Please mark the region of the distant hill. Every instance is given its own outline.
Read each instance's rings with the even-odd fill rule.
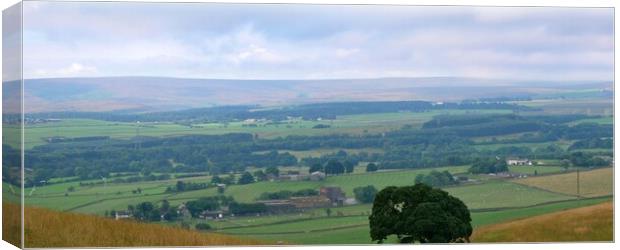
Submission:
[[[231,245],[253,245],[262,244],[258,240],[241,239],[223,235],[186,230],[158,225],[128,221],[120,221],[89,215],[58,212],[46,209],[30,207],[25,207],[25,236],[27,248],[62,247],[117,247],[180,246],[208,246]],[[18,232],[19,216],[3,216],[3,228]],[[19,206],[3,202],[3,212],[7,215],[19,215]],[[16,243],[18,235],[5,234],[6,230],[3,230],[3,239]]]
[[[610,201],[597,205],[579,208],[513,221],[482,227],[475,230],[472,236],[472,242],[564,242],[587,241],[613,241],[613,205]]]
[[[25,111],[30,112],[73,111],[88,111],[92,112],[122,110],[135,111],[160,111],[228,105],[253,105],[274,106],[313,103],[363,101],[395,101],[416,100],[439,101],[457,101],[465,99],[492,98],[511,96],[551,95],[563,91],[572,91],[586,89],[599,89],[612,90],[612,82],[561,82],[539,81],[519,81],[448,77],[412,78],[347,79],[317,80],[238,80],[216,79],[193,79],[158,77],[137,77],[56,78],[44,79],[25,79]]]

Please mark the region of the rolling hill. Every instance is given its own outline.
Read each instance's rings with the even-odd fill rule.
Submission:
[[[390,78],[364,79],[283,80],[195,79],[160,77],[131,77],[57,78],[24,80],[25,112],[83,111],[96,112],[119,110],[158,111],[229,105],[253,105],[274,106],[296,104],[334,102],[426,100],[431,101],[456,101],[466,99],[560,94],[591,89],[599,90],[598,94],[606,94],[605,90],[611,90],[612,84],[608,82],[553,82],[502,80],[450,77]]]
[[[476,229],[471,237],[473,242],[566,242],[589,241],[613,241],[613,202],[607,202],[601,204],[542,215],[514,221],[486,226]]]
[[[218,234],[204,233],[165,226],[127,221],[119,221],[90,215],[66,213],[59,212],[41,208],[25,207],[25,247],[31,248],[54,247],[121,247],[174,246],[209,246],[232,245],[254,245],[267,243],[249,239],[240,239]],[[2,231],[8,235],[3,235],[4,239],[10,242],[19,242],[18,234],[8,234],[18,230],[19,216],[4,216],[3,228],[9,228],[14,230]],[[3,212],[12,215],[19,214],[19,205],[3,203]]]

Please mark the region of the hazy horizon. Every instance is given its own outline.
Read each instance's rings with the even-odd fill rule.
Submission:
[[[58,79],[77,79],[114,78],[165,78],[172,79],[195,80],[211,80],[234,81],[329,81],[352,80],[370,80],[393,79],[467,79],[472,80],[495,81],[518,82],[534,82],[567,83],[605,82],[614,82],[614,79],[604,80],[587,79],[577,80],[551,80],[541,79],[503,78],[488,78],[476,77],[454,76],[404,76],[400,77],[396,76],[390,77],[352,77],[330,78],[288,78],[284,79],[270,78],[219,78],[197,77],[170,76],[162,75],[103,75],[101,76],[75,76],[41,77],[25,78],[22,80],[35,80]]]

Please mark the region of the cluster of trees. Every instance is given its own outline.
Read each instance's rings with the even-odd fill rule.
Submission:
[[[372,203],[378,191],[373,185],[370,185],[362,187],[357,187],[353,190],[356,200],[357,200],[362,203]]]
[[[173,193],[180,192],[196,190],[205,189],[209,187],[209,183],[195,183],[191,182],[177,181],[176,185],[167,187],[165,192],[169,193]]]
[[[202,212],[207,210],[211,211],[220,210],[222,206],[228,206],[234,202],[234,199],[230,196],[223,196],[222,195],[218,196],[204,197],[199,199],[186,202],[185,205],[188,211],[190,212],[191,216],[197,218],[200,214]]]
[[[352,173],[356,164],[352,162],[346,160],[342,162],[336,159],[329,159],[325,164],[315,163],[309,167],[309,172],[312,173],[318,171],[324,172],[327,175],[338,175],[346,173]]]
[[[285,199],[289,199],[291,197],[303,197],[320,195],[318,191],[314,189],[304,189],[296,191],[283,190],[275,192],[265,192],[260,195],[258,199],[261,200]]]
[[[250,172],[246,171],[241,175],[241,176],[238,181],[237,184],[241,185],[245,185],[248,184],[253,183],[256,181],[254,177]]]
[[[311,128],[316,129],[323,129],[332,127],[330,125],[322,124],[318,124],[314,126]]]
[[[452,174],[447,171],[443,171],[441,172],[434,170],[427,174],[420,174],[415,177],[415,183],[421,183],[434,187],[438,187],[458,184],[458,180],[455,179]]]
[[[570,154],[569,161],[573,166],[582,167],[599,167],[608,166],[611,164],[612,156],[614,155],[601,155],[592,153],[582,152],[575,152]],[[613,154],[613,152],[609,152],[608,154]]]
[[[508,172],[508,166],[505,160],[491,157],[486,158],[476,158],[469,169],[469,172],[476,174],[484,173],[486,174],[491,173]]]
[[[261,203],[241,203],[237,202],[230,196],[221,196],[204,197],[199,199],[186,202],[186,207],[190,213],[192,217],[197,218],[204,211],[214,211],[221,210],[224,206],[228,206],[228,213],[236,215],[244,215],[265,213],[267,211],[265,205]]]
[[[145,221],[159,221],[163,220],[170,221],[176,220],[179,216],[178,212],[175,208],[170,206],[169,202],[167,200],[163,200],[159,206],[151,202],[143,202],[136,205],[129,205],[127,209],[129,213],[133,215],[136,220]],[[116,210],[111,210],[108,215],[114,217],[116,213]],[[105,214],[108,214],[107,210]]]
[[[7,144],[2,144],[2,181],[9,183],[16,186],[21,186],[22,180],[22,173],[21,151],[14,148]],[[30,179],[26,179],[25,186],[31,186],[35,180]],[[47,179],[39,177],[38,181]],[[5,118],[3,114],[3,119]]]
[[[368,163],[366,167],[366,172],[374,172],[378,171],[379,168],[378,167],[375,163]]]
[[[265,204],[261,203],[240,203],[234,202],[229,205],[229,212],[235,215],[250,215],[266,213],[267,211],[267,207]]]
[[[469,114],[467,115],[441,115],[435,116],[431,121],[425,122],[422,126],[423,129],[427,129],[447,127],[459,127],[487,123],[493,123],[501,120],[504,121],[513,121],[522,120],[522,118],[516,115],[512,114],[501,115],[493,114]]]
[[[569,148],[569,150],[582,149],[592,149],[596,148],[611,149],[613,148],[613,139],[611,138],[588,138],[590,139],[586,139],[575,141]]]
[[[229,185],[234,184],[236,183],[236,179],[234,173],[233,175],[232,173],[225,177],[222,177],[216,174],[212,176],[211,183],[214,184],[224,184]]]
[[[353,171],[354,166],[358,165],[359,161],[373,161],[380,156],[374,155],[375,159],[366,152],[362,152],[355,154],[350,154],[343,150],[338,151],[333,153],[321,155],[320,157],[308,157],[302,158],[300,162],[303,165],[308,166],[313,170],[311,172],[319,171],[323,171],[326,165],[331,161],[337,161],[341,163],[345,168],[345,172],[349,173]]]
[[[281,166],[304,165],[310,167],[311,171],[323,171],[327,174],[340,174],[350,172],[360,162],[376,162],[377,169],[418,168],[472,164],[477,158],[518,156],[525,158],[568,159],[571,152],[554,145],[533,150],[527,147],[504,147],[492,150],[478,150],[474,145],[488,143],[511,143],[555,141],[560,139],[579,140],[572,148],[593,147],[609,147],[610,140],[596,138],[609,138],[613,136],[613,126],[604,124],[584,123],[573,126],[560,123],[583,117],[564,116],[552,118],[511,115],[472,115],[468,121],[467,116],[439,116],[425,124],[423,129],[415,129],[410,126],[380,134],[349,135],[341,134],[310,136],[290,136],[272,139],[259,139],[252,134],[234,133],[223,135],[196,135],[160,138],[142,137],[129,140],[108,139],[105,143],[99,141],[54,143],[35,147],[26,152],[26,160],[33,171],[26,176],[26,187],[53,177],[77,176],[82,180],[106,177],[115,172],[149,173],[208,172],[214,175],[245,171],[247,167],[274,168]],[[339,148],[348,149],[381,148],[385,153],[373,153],[361,152],[352,155],[343,150],[319,157],[307,157],[298,162],[297,158],[284,150],[311,150],[320,148]],[[473,136],[511,134],[522,133],[521,137],[485,142],[474,142],[469,138]],[[229,183],[245,184],[265,180],[269,174],[266,169],[244,175],[242,182],[230,181]],[[7,146],[2,152],[7,155],[3,169],[10,170],[10,164],[18,164],[18,152]],[[142,174],[143,177],[128,177],[125,181],[138,181],[169,177]]]

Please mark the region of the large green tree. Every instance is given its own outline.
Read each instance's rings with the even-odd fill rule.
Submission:
[[[242,175],[239,179],[238,182],[238,184],[242,185],[249,184],[255,182],[255,180],[251,173],[246,171]]]
[[[325,166],[325,173],[328,174],[335,175],[342,174],[345,172],[345,168],[343,164],[339,161],[334,159],[330,160],[329,160]]]
[[[369,217],[370,225],[370,233],[372,240],[381,243],[390,235],[396,235],[400,243],[436,243],[469,242],[469,238],[472,233],[471,219],[469,210],[463,202],[440,189],[436,189],[424,184],[420,183],[413,186],[398,187],[390,186],[380,191],[375,197],[372,209],[372,213]]]
[[[362,203],[372,203],[374,199],[377,192],[377,190],[374,186],[370,185],[363,187],[358,187],[354,188],[353,192],[354,192],[356,200],[357,200]]]

